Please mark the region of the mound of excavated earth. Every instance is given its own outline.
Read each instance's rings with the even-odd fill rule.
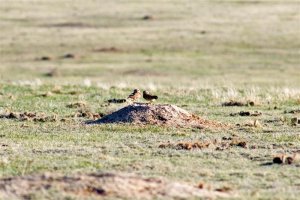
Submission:
[[[146,104],[138,103],[140,104],[135,104],[127,106],[121,109],[96,121],[88,122],[90,124],[120,123],[146,124],[157,125],[164,125],[184,127],[196,127],[201,128],[218,127],[222,127],[226,126],[220,123],[207,120],[201,118],[193,114],[190,114],[189,112],[174,105],[163,104]]]
[[[68,197],[82,199],[102,199],[103,197],[112,198],[149,199],[179,199],[202,198],[208,199],[217,198],[224,198],[229,197],[229,194],[205,189],[201,189],[187,184],[176,182],[172,182],[159,178],[144,178],[133,175],[126,174],[102,173],[95,173],[91,174],[80,174],[69,176],[64,176],[53,174],[36,175],[10,178],[0,179],[0,197],[4,199],[29,199],[33,195],[42,199],[48,199],[50,195],[58,195],[56,198]]]

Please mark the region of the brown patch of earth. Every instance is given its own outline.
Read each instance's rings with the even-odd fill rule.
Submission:
[[[71,103],[66,106],[69,108],[86,108],[87,107],[87,103],[83,101],[79,101],[77,102]]]
[[[107,47],[109,48],[105,47],[103,48],[97,48],[93,50],[94,52],[107,53],[111,53],[124,52],[122,50],[115,47]]]
[[[256,105],[256,103],[252,101],[243,102],[230,100],[230,101],[222,103],[222,106],[252,106]]]
[[[65,23],[50,24],[42,25],[45,27],[63,28],[91,28],[96,27],[89,24],[80,22],[63,22]]]
[[[47,191],[52,192],[56,192],[63,196],[70,195],[79,198],[100,198],[104,197],[117,198],[148,199],[179,199],[202,198],[208,199],[234,197],[233,195],[223,191],[212,191],[183,183],[166,180],[162,178],[145,178],[134,175],[115,173],[93,173],[89,174],[77,174],[68,176],[64,176],[55,174],[33,175],[0,179],[0,196],[6,199],[24,199],[31,196],[33,194],[39,194],[39,198],[47,196]]]
[[[51,115],[47,115],[44,113],[30,112],[26,112],[28,111],[23,112],[5,111],[0,113],[0,120],[1,118],[8,119],[15,119],[21,121],[45,122],[57,122],[62,121],[60,122],[65,122],[79,118],[83,118],[91,120],[96,120],[104,116],[104,114],[102,113],[93,112],[88,109],[84,108],[79,108],[74,114],[66,116],[59,116],[55,114]]]
[[[68,53],[60,57],[62,59],[73,59],[77,57],[79,57],[71,53]]]
[[[100,118],[104,116],[104,114],[102,113],[96,113],[90,110],[90,109],[86,102],[81,101],[77,102],[71,103],[66,106],[69,108],[76,108],[78,109],[76,113],[72,115],[68,116],[69,117],[74,118],[83,117],[81,118],[86,118],[91,120],[95,120]]]
[[[146,15],[142,17],[142,20],[153,20],[155,18],[151,15]]]
[[[49,56],[43,56],[39,58],[36,58],[36,60],[44,61],[48,61],[53,59]]]
[[[104,116],[104,114],[102,113],[95,113],[88,110],[83,109],[79,109],[75,114],[71,115],[72,118],[76,118],[80,117],[85,118],[92,120],[96,120]]]
[[[245,140],[238,138],[222,138],[222,141],[215,140],[207,141],[188,141],[173,143],[168,142],[163,144],[161,144],[160,143],[159,148],[173,148],[179,150],[185,150],[202,149],[211,148],[217,150],[223,150],[228,149],[231,147],[237,147],[248,148],[247,143]]]
[[[300,109],[296,109],[294,110],[286,111],[283,113],[296,114],[300,113]]]
[[[174,105],[164,104],[154,104],[136,103],[125,107],[119,110],[96,121],[90,121],[86,124],[96,124],[119,123],[126,123],[144,125],[160,125],[180,127],[210,128],[227,128],[231,126],[225,124],[200,118],[201,117],[189,113],[189,112]]]
[[[260,116],[263,114],[260,112],[256,111],[252,112],[248,111],[241,111],[238,113],[231,113],[230,116],[238,116],[236,115],[243,116]]]
[[[56,115],[47,116],[47,115],[43,113],[29,112],[19,112],[7,111],[5,112],[0,114],[0,118],[13,119],[17,119],[21,121],[27,121],[44,122],[54,122],[58,121],[58,116]]]

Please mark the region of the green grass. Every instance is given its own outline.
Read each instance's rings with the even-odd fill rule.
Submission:
[[[46,0],[42,2],[12,0],[0,5],[0,112],[7,109],[19,112],[36,112],[48,115],[56,114],[60,119],[76,113],[77,109],[66,107],[70,103],[85,101],[91,111],[109,114],[125,105],[104,106],[104,101],[111,98],[124,98],[135,88],[148,89],[159,96],[159,103],[175,104],[204,118],[232,124],[243,124],[250,120],[257,119],[263,124],[262,128],[236,128],[228,130],[215,130],[181,129],[150,126],[112,125],[90,126],[83,125],[84,117],[65,122],[34,122],[0,118],[0,178],[46,172],[58,172],[69,174],[77,172],[108,171],[132,172],[146,176],[162,176],[172,180],[185,181],[195,185],[202,181],[214,187],[229,186],[240,198],[247,199],[295,199],[299,196],[299,165],[261,165],[272,160],[273,155],[280,153],[292,153],[300,149],[300,128],[289,125],[290,119],[300,114],[285,114],[284,111],[299,109],[300,103],[300,38],[298,2],[294,1],[209,1],[108,1],[77,1]],[[258,145],[257,149],[245,149],[237,147],[222,151],[208,149],[188,151],[157,147],[162,143],[183,141],[219,139],[233,135],[245,139],[249,145]],[[259,104],[252,107],[222,107],[221,103],[228,100],[253,101]],[[253,117],[229,116],[242,110],[263,112],[263,116]],[[47,97],[39,96],[51,90],[56,86],[61,86],[62,93]],[[116,47],[120,52],[95,52],[94,49]],[[44,74],[55,68],[59,71],[59,76],[48,77]],[[66,53],[76,54],[76,59],[60,59]],[[51,56],[51,61],[36,60],[43,56]],[[140,20],[145,15],[153,15],[153,20]],[[284,118],[284,123],[266,121]],[[81,25],[70,27],[66,23],[76,23]],[[79,91],[71,96],[71,91]]]

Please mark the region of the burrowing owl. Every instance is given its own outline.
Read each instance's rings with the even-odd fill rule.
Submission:
[[[133,102],[137,100],[142,96],[140,90],[138,89],[134,89],[133,93],[128,96],[128,99],[132,100]]]
[[[158,96],[150,94],[148,91],[143,91],[143,98],[151,103],[152,102],[158,99]]]

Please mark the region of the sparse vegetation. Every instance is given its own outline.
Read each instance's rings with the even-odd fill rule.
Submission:
[[[153,177],[157,180],[165,179],[167,183],[180,182],[207,193],[207,197],[228,197],[242,199],[297,199],[300,195],[299,187],[300,121],[300,56],[299,1],[275,1],[259,0],[255,1],[229,0],[193,1],[118,1],[88,1],[76,0],[69,2],[61,0],[27,1],[10,0],[0,3],[0,184],[0,198],[5,198],[11,189],[27,180],[35,187],[33,180],[44,180],[43,191],[28,188],[17,193],[19,198],[33,199],[50,198],[118,198],[118,195],[106,196],[100,185],[95,188],[89,186],[89,179],[80,186],[80,194],[63,191],[63,187],[74,191],[66,179],[86,177],[94,173],[92,183],[102,172],[131,173],[140,181]],[[155,104],[168,104],[175,105],[206,120],[231,125],[226,128],[206,128],[191,126],[178,127],[172,126],[117,124],[85,125],[86,121],[99,119],[127,106],[126,97],[136,88],[152,92],[159,97]],[[55,177],[54,185],[49,186],[48,181]],[[4,188],[8,181],[11,188]],[[159,194],[155,198],[165,198]],[[43,174],[49,174],[45,179]],[[64,196],[57,196],[58,192]]]

